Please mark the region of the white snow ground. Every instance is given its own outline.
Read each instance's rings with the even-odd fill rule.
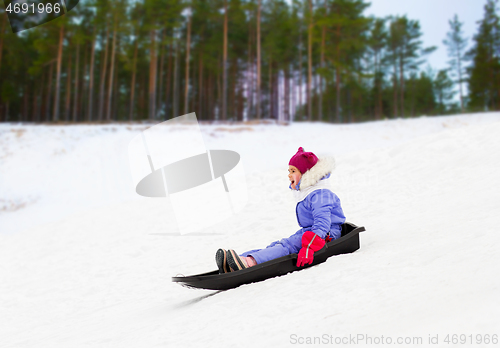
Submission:
[[[172,228],[164,200],[135,196],[127,160],[127,143],[147,125],[63,126],[0,124],[0,347],[276,347],[299,346],[318,336],[317,345],[333,345],[343,338],[346,346],[362,346],[371,338],[373,344],[389,338],[398,346],[428,346],[429,335],[438,337],[440,346],[454,346],[443,342],[447,334],[467,334],[467,342],[456,346],[498,346],[491,344],[476,344],[477,335],[500,335],[499,264],[500,223],[500,113],[448,116],[336,126],[324,124],[201,126],[208,149],[233,149],[242,155],[250,194],[247,209],[211,230],[224,234],[180,237],[167,235]],[[170,278],[178,273],[188,275],[216,269],[213,256],[219,246],[240,251],[261,247],[297,231],[293,202],[288,189],[287,162],[299,146],[317,153],[333,153],[338,163],[332,182],[349,221],[365,226],[368,231],[361,234],[361,249],[352,254],[336,256],[311,269],[222,292],[186,289],[172,283]],[[349,335],[365,340],[348,341]],[[177,137],[190,130],[178,130]]]

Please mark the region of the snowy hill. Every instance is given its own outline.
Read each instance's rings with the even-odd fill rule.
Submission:
[[[500,333],[499,309],[500,237],[498,232],[500,199],[500,113],[383,121],[352,125],[294,124],[289,126],[267,125],[206,125],[201,128],[208,149],[230,149],[240,153],[245,167],[250,197],[246,210],[212,229],[220,235],[172,237],[164,200],[136,196],[132,186],[127,155],[128,142],[147,125],[56,126],[0,124],[0,347],[283,347],[311,343],[354,345],[345,340],[356,336],[359,345],[402,338],[404,346],[428,346],[429,335],[438,337],[440,346],[454,346],[445,342],[446,334],[466,335],[464,346],[493,346],[475,340]],[[333,153],[338,163],[331,180],[349,221],[367,227],[361,235],[361,249],[352,254],[336,256],[311,269],[222,292],[185,289],[169,281],[176,273],[192,274],[216,269],[213,257],[218,247],[232,248],[240,252],[264,246],[297,231],[293,202],[288,189],[287,163],[299,146],[317,153]]]

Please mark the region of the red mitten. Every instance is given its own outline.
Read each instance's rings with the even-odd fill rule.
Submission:
[[[313,262],[314,252],[319,251],[325,245],[325,241],[321,238],[311,231],[306,231],[302,237],[302,247],[298,254],[297,267],[300,267]]]

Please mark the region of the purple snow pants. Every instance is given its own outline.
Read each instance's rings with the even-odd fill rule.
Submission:
[[[272,260],[280,257],[294,253],[298,253],[301,248],[302,244],[302,236],[305,231],[302,228],[293,235],[288,238],[281,239],[272,243],[264,249],[257,249],[245,252],[240,255],[243,256],[252,256],[255,260],[257,264]]]

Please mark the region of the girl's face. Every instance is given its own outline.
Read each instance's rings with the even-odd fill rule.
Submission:
[[[302,176],[301,172],[295,167],[291,165],[289,165],[288,173],[289,171],[288,177],[291,183],[291,186],[295,191],[296,187],[296,186],[299,182]]]

